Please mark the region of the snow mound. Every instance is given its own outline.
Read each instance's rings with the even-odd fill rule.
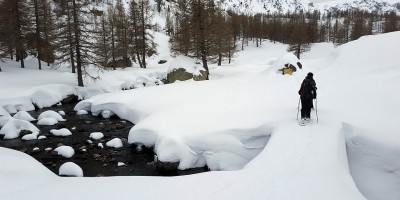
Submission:
[[[123,144],[120,138],[115,138],[111,140],[106,143],[106,146],[116,148],[122,148],[123,146]]]
[[[24,138],[27,140],[36,139],[40,131],[38,128],[29,122],[27,121],[16,119],[10,118],[7,122],[1,129],[0,132],[1,135],[4,135],[4,139],[12,139],[17,138],[22,130],[27,130],[33,132]]]
[[[62,164],[59,169],[59,175],[70,176],[79,177],[83,177],[83,170],[76,164],[72,162],[67,162],[63,164]]]
[[[104,134],[100,132],[94,132],[90,134],[89,138],[93,139],[94,140],[99,140],[103,138],[104,136]]]
[[[71,131],[66,128],[63,128],[58,130],[54,129],[51,129],[50,132],[51,133],[55,136],[61,136],[63,137],[72,135]]]
[[[40,120],[44,118],[53,118],[57,120],[58,121],[66,121],[60,114],[54,111],[50,110],[43,112],[39,115],[38,120]]]
[[[170,64],[167,72],[169,73],[173,72],[173,71],[181,68],[186,70],[186,72],[190,73],[196,76],[201,75],[201,74],[200,70],[205,71],[206,71],[200,64],[196,64],[196,60],[188,57],[186,56],[180,55],[178,56],[172,60]]]
[[[34,121],[37,120],[33,118],[28,112],[24,111],[19,111],[15,114],[14,114],[13,118],[27,121],[32,122],[30,121]]]
[[[54,125],[58,123],[58,120],[54,118],[44,118],[40,119],[37,123],[39,125],[45,125],[49,126]]]
[[[66,158],[71,158],[75,153],[74,149],[72,147],[68,146],[59,146],[61,147],[57,147],[57,148],[53,150],[55,151],[59,154],[57,155],[60,155]]]

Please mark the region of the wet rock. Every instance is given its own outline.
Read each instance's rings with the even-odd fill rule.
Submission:
[[[92,121],[88,120],[85,120],[84,123],[87,124],[92,124]]]
[[[78,150],[78,152],[83,154],[86,153],[87,153],[87,147],[85,146],[81,146]]]
[[[20,150],[18,150],[24,153],[25,153],[29,150],[27,148],[23,148]]]
[[[158,64],[163,64],[167,62],[166,60],[160,60],[159,59]]]
[[[39,147],[35,147],[32,151],[32,153],[36,153],[40,152],[40,148]]]
[[[102,130],[105,130],[106,126],[104,123],[100,123],[98,127]]]
[[[116,129],[121,129],[125,128],[125,124],[121,123],[116,123],[115,125]]]
[[[21,130],[20,133],[20,137],[22,137],[26,135],[32,134],[33,133],[29,130]]]
[[[75,95],[68,95],[68,96],[60,102],[63,104],[69,104],[78,102],[78,97]]]
[[[59,129],[66,128],[66,124],[64,123],[59,122],[56,127],[58,128],[56,129]]]
[[[62,146],[66,146],[62,143],[58,143],[56,146],[58,147]]]
[[[168,171],[177,170],[178,166],[179,166],[179,162],[163,162],[158,160],[156,163],[156,166],[159,171]]]
[[[51,155],[54,156],[58,156],[58,152],[54,151],[51,151]]]

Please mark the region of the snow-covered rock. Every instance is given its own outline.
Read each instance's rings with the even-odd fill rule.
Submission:
[[[57,155],[60,155],[66,158],[71,158],[75,153],[74,149],[72,147],[68,146],[59,146],[61,147],[57,147],[57,148],[53,150],[55,151],[59,154]]]
[[[59,114],[63,116],[65,116],[66,115],[64,111],[58,111]]]
[[[94,140],[99,140],[103,138],[104,136],[104,134],[100,132],[94,132],[90,134],[89,138],[93,139]]]
[[[117,165],[119,167],[125,166],[127,165],[123,162],[118,162]]]
[[[63,164],[62,164],[59,169],[59,175],[67,176],[82,177],[83,177],[83,171],[81,167],[80,167],[76,164],[72,162],[67,162]]]
[[[114,113],[112,111],[108,110],[103,110],[101,113],[102,117],[106,119],[110,118],[113,114],[114,116]]]
[[[37,124],[40,125],[45,125],[49,126],[54,125],[58,123],[58,120],[54,118],[43,118],[39,120],[38,120]]]
[[[208,75],[207,74],[206,70],[200,64],[196,64],[196,62],[194,59],[181,55],[175,58],[170,64],[169,68],[168,69],[167,80],[170,84],[178,80],[181,81],[192,79],[197,81],[202,80],[206,80]]]
[[[71,131],[66,128],[63,128],[58,130],[56,129],[51,129],[50,132],[51,133],[55,136],[61,136],[63,137],[72,135]]]
[[[79,115],[87,115],[88,113],[88,111],[84,110],[78,110],[76,114]]]
[[[104,145],[102,143],[98,143],[97,147],[98,146],[100,148],[104,148]]]
[[[19,111],[15,114],[14,114],[13,118],[27,121],[32,122],[30,121],[34,121],[37,120],[33,118],[28,112],[24,111]]]
[[[41,135],[37,138],[40,140],[42,140],[47,139],[47,137],[43,135]]]
[[[54,111],[50,110],[43,112],[39,115],[38,120],[40,120],[46,118],[53,118],[57,120],[58,121],[66,121],[60,114]]]
[[[4,135],[4,139],[12,139],[17,138],[22,130],[27,130],[33,133],[31,134],[25,138],[27,140],[34,139],[32,138],[36,139],[40,131],[38,128],[29,122],[27,121],[15,119],[11,118],[13,119],[9,119],[5,125],[1,128],[0,133],[2,135]]]
[[[106,143],[106,146],[116,148],[122,148],[123,146],[123,144],[120,138],[115,138],[111,140]]]

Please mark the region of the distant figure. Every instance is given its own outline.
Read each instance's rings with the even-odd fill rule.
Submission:
[[[299,62],[297,62],[297,64],[300,70],[301,68],[302,70],[302,64]]]
[[[310,116],[311,108],[313,107],[312,103],[313,99],[315,99],[317,94],[316,91],[317,89],[315,81],[313,78],[313,73],[309,72],[303,81],[301,85],[301,87],[298,93],[299,93],[301,100],[302,107],[301,108],[301,117],[302,121],[306,121],[310,120]]]

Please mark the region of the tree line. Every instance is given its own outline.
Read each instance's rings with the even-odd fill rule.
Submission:
[[[6,0],[0,0],[0,58],[9,58],[18,61],[21,67],[25,67],[24,59],[30,54],[34,55],[49,66],[53,62],[57,66],[65,64],[71,67],[71,72],[77,74],[78,85],[83,87],[83,78],[88,77],[96,79],[96,75],[91,74],[89,68],[94,67],[101,69],[112,69],[130,67],[134,62],[142,68],[147,68],[147,59],[157,53],[153,33],[158,27],[152,23],[153,13],[158,12],[165,16],[165,26],[163,31],[170,36],[170,47],[173,54],[181,54],[198,59],[209,75],[208,63],[214,63],[221,65],[223,61],[231,62],[236,51],[243,49],[251,42],[258,46],[262,45],[263,40],[269,40],[290,45],[288,51],[293,52],[299,59],[301,54],[309,49],[312,43],[321,42],[331,42],[338,45],[357,39],[361,36],[396,31],[400,30],[399,17],[395,12],[382,13],[359,10],[353,10],[330,12],[311,11],[313,12],[298,11],[283,13],[259,14],[242,14],[223,9],[213,0],[174,0],[168,4],[162,0],[155,0],[154,10],[150,5],[148,0]],[[104,5],[103,9],[97,9],[97,5]],[[42,62],[37,62],[40,70]],[[128,3],[126,7],[124,1]]]
[[[126,9],[122,0],[109,1],[95,0],[0,0],[0,58],[10,58],[20,62],[21,68],[25,67],[24,59],[30,54],[35,55],[38,59],[38,65],[41,70],[41,64],[40,60],[48,64],[53,63],[58,65],[65,64],[71,67],[71,72],[77,74],[78,85],[83,86],[83,78],[88,77],[96,79],[96,75],[89,73],[88,67],[96,67],[103,69],[113,69],[132,66],[132,61],[136,62],[142,68],[146,68],[146,59],[157,53],[152,32],[152,14],[148,0],[129,0],[129,9]],[[107,3],[108,10],[96,9],[96,4],[101,5]]]

